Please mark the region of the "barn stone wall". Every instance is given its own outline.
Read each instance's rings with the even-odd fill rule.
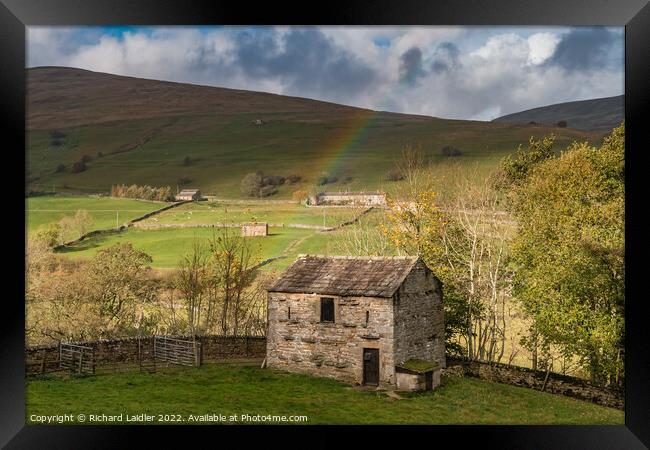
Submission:
[[[393,351],[392,300],[383,298],[353,297],[333,297],[335,305],[335,323],[320,323],[320,298],[325,296],[305,294],[269,293],[268,305],[267,360],[268,366],[294,372],[339,379],[353,384],[362,383],[363,377],[363,348],[379,348],[379,371],[380,385],[394,384],[395,378]],[[368,312],[368,322],[366,325],[366,312]]]
[[[268,223],[246,223],[241,225],[241,235],[245,237],[254,236],[268,236]]]
[[[323,193],[316,196],[316,204],[348,205],[357,205],[380,206],[386,205],[386,198],[384,194],[375,194],[371,193],[365,194],[339,193]]]
[[[438,362],[441,367],[445,368],[445,354],[444,313],[442,299],[442,285],[421,260],[416,265],[406,279],[394,297],[395,323],[395,364],[401,364],[410,359],[418,359]]]

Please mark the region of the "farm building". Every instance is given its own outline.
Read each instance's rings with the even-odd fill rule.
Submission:
[[[351,205],[374,206],[386,206],[386,194],[381,192],[323,192],[309,198],[309,203],[313,205]]]
[[[199,189],[182,189],[175,197],[175,201],[199,201],[201,198],[201,194]]]
[[[254,236],[268,236],[268,223],[264,222],[252,222],[250,223],[245,223],[241,225],[241,234],[243,237]]]
[[[440,368],[445,368],[444,315],[442,301],[442,284],[418,257],[362,257],[300,256],[268,290],[267,345],[266,361],[268,366],[289,371],[333,378],[353,384],[390,387],[407,390],[431,389],[440,383]]]

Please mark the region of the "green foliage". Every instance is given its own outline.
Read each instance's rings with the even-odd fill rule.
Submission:
[[[533,167],[546,160],[553,158],[555,155],[553,148],[555,138],[554,134],[540,139],[530,138],[528,148],[526,149],[519,145],[514,156],[507,155],[502,161],[499,168],[495,173],[493,177],[493,181],[494,187],[500,190],[506,190],[514,186],[520,185],[525,181]]]
[[[620,382],[623,374],[624,292],[624,125],[613,131],[600,148],[594,148],[585,143],[573,143],[559,157],[551,158],[547,139],[534,147],[530,155],[520,154],[515,161],[507,159],[503,163],[504,172],[513,180],[510,193],[513,209],[519,222],[519,231],[513,247],[513,262],[515,266],[514,293],[535,321],[535,332],[548,343],[557,345],[567,354],[577,356],[594,381],[602,383]]]
[[[113,185],[111,188],[111,196],[121,198],[131,198],[158,201],[172,201],[174,197],[170,186],[156,187],[146,185],[142,186],[134,184],[129,186],[125,185]]]

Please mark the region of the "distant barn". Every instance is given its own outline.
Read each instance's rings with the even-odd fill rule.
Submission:
[[[197,201],[201,199],[201,194],[199,189],[182,189],[175,197],[175,201]]]
[[[323,192],[310,197],[310,204],[319,205],[335,205],[342,206],[346,205],[355,206],[359,205],[364,206],[386,206],[386,194],[382,192]]]
[[[268,223],[264,222],[252,222],[250,223],[246,223],[242,224],[241,229],[241,234],[243,237],[256,236],[268,236]]]

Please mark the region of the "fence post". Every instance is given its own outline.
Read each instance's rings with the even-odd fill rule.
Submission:
[[[200,336],[199,345],[200,345],[199,352],[200,352],[199,359],[199,365],[201,366],[203,365],[204,351],[204,336]]]
[[[139,335],[138,337],[138,355],[139,371],[142,372],[142,364],[141,347],[141,340]]]
[[[79,373],[81,376],[82,372],[82,365],[83,355],[83,351],[79,352]]]

